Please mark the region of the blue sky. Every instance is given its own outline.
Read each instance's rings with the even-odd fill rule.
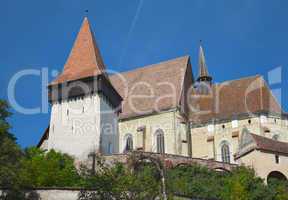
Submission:
[[[197,64],[199,40],[203,40],[207,63],[210,73],[216,82],[244,77],[256,74],[264,75],[266,79],[268,72],[280,66],[282,70],[282,83],[273,83],[270,87],[274,89],[282,89],[282,101],[284,109],[288,111],[287,94],[288,38],[287,13],[288,1],[284,0],[243,0],[239,1],[223,0],[212,1],[207,0],[62,0],[40,1],[36,0],[1,0],[0,13],[0,70],[0,98],[7,99],[7,90],[8,84],[14,74],[25,69],[32,69],[39,70],[44,67],[48,67],[49,71],[56,70],[61,71],[75,38],[87,9],[89,10],[88,16],[107,68],[119,71],[123,71],[184,55],[190,55],[194,74],[197,74]],[[10,120],[13,126],[12,131],[18,139],[19,144],[23,147],[37,144],[38,141],[49,122],[49,113],[26,115],[19,113],[12,109],[14,115]],[[22,106],[35,107],[41,105],[41,80],[39,76],[25,76],[16,84],[16,99]],[[49,81],[54,77],[50,76]]]

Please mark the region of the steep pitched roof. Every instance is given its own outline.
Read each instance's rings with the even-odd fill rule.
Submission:
[[[275,113],[282,114],[282,110],[280,106],[262,77],[258,75],[235,80],[223,82],[219,84],[213,84],[210,91],[208,95],[199,95],[195,94],[191,95],[190,104],[193,106],[194,110],[191,115],[190,120],[195,123],[205,123],[213,119],[230,119],[238,115],[250,113],[265,112],[270,112]]]
[[[149,114],[160,111],[176,108],[180,103],[184,80],[188,67],[191,67],[189,61],[189,55],[164,62],[136,69],[132,71],[124,72],[120,74],[112,75],[109,77],[112,84],[123,98],[122,107],[122,112],[120,115],[120,119],[139,116]],[[189,81],[185,81],[186,84],[189,84]],[[188,75],[192,76],[192,73]]]
[[[205,58],[204,51],[201,45],[200,44],[199,55],[199,77],[205,77],[209,76],[208,70],[206,64]]]
[[[64,67],[63,72],[49,85],[57,84],[61,83],[65,81],[75,80],[92,76],[95,76],[104,73],[105,67],[101,56],[100,51],[97,46],[95,38],[90,26],[89,22],[86,17],[83,22],[74,44],[69,56]]]

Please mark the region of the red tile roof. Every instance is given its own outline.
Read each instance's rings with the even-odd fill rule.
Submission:
[[[251,133],[252,136],[256,144],[256,148],[259,150],[267,151],[277,153],[281,153],[288,154],[288,143],[284,142],[277,141],[269,138],[254,134]]]
[[[124,72],[120,74],[113,75],[109,77],[111,82],[115,88],[122,97],[123,97],[121,118],[126,118],[144,115],[164,110],[175,108],[180,105],[182,91],[183,89],[184,78],[187,74],[187,70],[191,73],[188,75],[192,77],[191,66],[189,60],[189,55],[164,62],[136,69],[132,71]],[[185,80],[186,84],[192,85],[192,80]]]
[[[58,84],[66,81],[75,80],[92,76],[95,76],[101,74],[105,71],[105,67],[99,50],[96,43],[93,32],[91,30],[89,22],[86,17],[83,22],[73,47],[68,58],[64,67],[64,70],[50,85]]]
[[[210,91],[208,95],[196,95],[198,94],[191,95],[191,105],[193,105],[194,110],[191,114],[191,122],[198,123],[207,122],[212,119],[230,119],[235,116],[247,113],[268,112],[282,114],[282,110],[280,106],[262,77],[258,75],[254,76],[235,80],[223,82],[219,84],[213,84]]]

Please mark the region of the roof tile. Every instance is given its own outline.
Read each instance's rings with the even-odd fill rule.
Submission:
[[[111,82],[123,99],[122,106],[122,112],[120,117],[123,118],[133,117],[152,113],[177,107],[180,100],[184,77],[185,76],[189,61],[189,55],[164,62],[140,68],[132,71],[124,72],[120,74],[112,75],[109,77]]]
[[[288,154],[288,143],[284,142],[277,141],[269,138],[254,134],[251,133],[252,136],[257,146],[257,149],[267,151],[269,151],[277,153],[281,153]]]
[[[191,115],[191,121],[195,123],[200,123],[207,122],[213,119],[230,119],[238,115],[243,114],[250,114],[259,112],[263,111],[281,114],[283,112],[280,106],[262,77],[258,75],[235,80],[223,82],[219,84],[212,84],[209,94],[205,95],[197,94],[195,91],[195,94],[191,95],[190,102],[194,109],[193,113]]]
[[[50,85],[58,84],[67,81],[75,80],[91,76],[95,76],[101,74],[105,72],[105,67],[101,56],[100,51],[97,46],[94,36],[87,18],[85,18],[69,56],[64,67],[64,70]]]

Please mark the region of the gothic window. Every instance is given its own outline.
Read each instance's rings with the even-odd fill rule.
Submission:
[[[128,135],[127,137],[126,135],[125,147],[124,151],[126,152],[134,150],[133,149],[133,140],[132,135]]]
[[[221,152],[222,162],[229,163],[230,163],[230,149],[228,144],[227,143],[223,143],[221,147]]]
[[[165,152],[165,147],[164,136],[164,132],[160,129],[159,128],[156,132],[156,137],[157,153],[159,153],[164,154]]]

